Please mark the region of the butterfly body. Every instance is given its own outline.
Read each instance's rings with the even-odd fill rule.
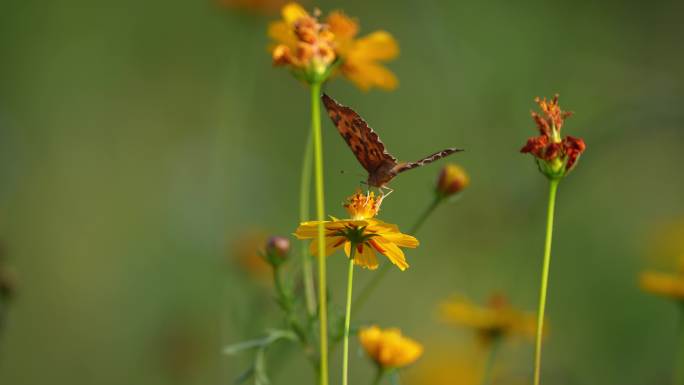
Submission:
[[[454,148],[449,148],[435,153],[415,162],[400,162],[388,152],[376,132],[351,108],[341,105],[324,93],[322,99],[329,116],[361,165],[368,173],[367,185],[381,189],[386,188],[388,183],[400,173],[435,161],[462,150]]]

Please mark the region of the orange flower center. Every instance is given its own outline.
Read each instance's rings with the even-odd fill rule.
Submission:
[[[374,192],[370,192],[368,195],[364,195],[359,189],[356,193],[348,198],[344,206],[351,217],[351,219],[358,220],[370,219],[376,216],[380,208],[381,200],[376,198]]]

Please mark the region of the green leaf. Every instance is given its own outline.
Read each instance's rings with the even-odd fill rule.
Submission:
[[[226,346],[223,350],[223,354],[233,355],[248,349],[259,348],[264,348],[281,339],[296,340],[296,335],[290,331],[286,330],[272,329],[266,331],[266,336],[256,339],[246,341]]]

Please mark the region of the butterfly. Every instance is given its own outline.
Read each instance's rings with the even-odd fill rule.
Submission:
[[[363,168],[368,172],[367,182],[369,186],[375,187],[381,190],[385,189],[393,191],[386,185],[400,173],[428,164],[462,150],[455,148],[448,148],[430,155],[415,162],[400,162],[388,152],[377,134],[355,111],[348,107],[340,104],[324,93],[321,98],[330,118]]]

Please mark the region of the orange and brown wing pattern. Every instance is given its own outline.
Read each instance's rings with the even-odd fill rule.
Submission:
[[[340,104],[324,93],[321,97],[329,116],[348,145],[362,166],[371,174],[384,165],[392,167],[397,165],[397,159],[387,152],[384,145],[376,133],[355,111],[350,108]]]

